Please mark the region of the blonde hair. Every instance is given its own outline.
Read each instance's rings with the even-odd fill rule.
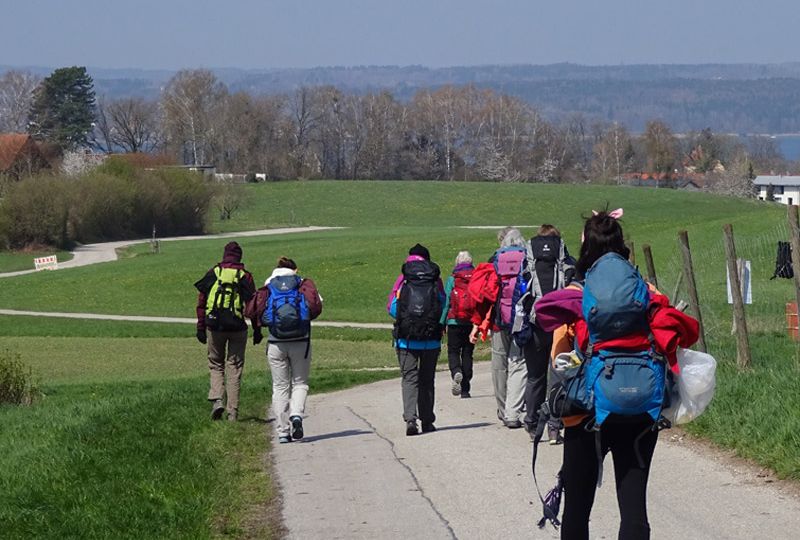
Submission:
[[[525,246],[525,240],[521,233],[517,228],[511,227],[507,227],[498,232],[497,238],[501,248],[504,247],[514,246],[523,247]]]
[[[460,251],[457,255],[455,259],[455,265],[464,264],[470,264],[473,262],[473,258],[469,252],[470,251]]]

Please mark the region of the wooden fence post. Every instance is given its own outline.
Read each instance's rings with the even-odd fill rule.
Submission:
[[[698,343],[700,351],[707,352],[706,341],[705,342],[704,328],[694,273],[687,231],[680,231],[678,235],[682,253],[684,266],[683,269],[683,274],[686,285],[690,303],[690,307],[699,324],[699,336]]]
[[[791,240],[791,252],[792,266],[794,274],[794,279],[797,306],[800,312],[800,224],[798,224],[798,207],[795,205],[788,205],[788,217]]]
[[[631,240],[625,243],[626,246],[629,250],[629,261],[632,265],[636,266],[635,247],[634,241]]]
[[[653,259],[651,250],[651,246],[648,244],[643,244],[642,248],[644,253],[645,261],[647,269],[648,281],[654,286],[658,289],[658,283]]]
[[[736,331],[737,351],[737,366],[741,369],[749,369],[751,362],[751,354],[742,291],[741,276],[737,259],[732,224],[727,224],[723,226],[727,264],[733,306],[733,314]]]

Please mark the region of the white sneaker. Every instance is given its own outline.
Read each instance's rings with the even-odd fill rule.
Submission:
[[[463,375],[461,372],[457,372],[454,376],[453,379],[451,391],[454,396],[461,396],[461,384],[463,379]]]

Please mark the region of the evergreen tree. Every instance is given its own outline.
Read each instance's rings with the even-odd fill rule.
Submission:
[[[30,115],[29,132],[37,138],[55,143],[64,150],[73,150],[86,144],[95,116],[95,96],[92,79],[88,74],[85,67],[58,68],[37,87]]]

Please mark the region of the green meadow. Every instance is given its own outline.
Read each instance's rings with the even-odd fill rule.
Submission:
[[[338,230],[241,238],[245,263],[261,284],[281,254],[296,259],[302,275],[314,278],[325,301],[322,321],[388,322],[385,299],[411,244],[423,242],[446,274],[458,250],[469,249],[478,261],[487,259],[496,247],[495,226],[521,225],[527,237],[543,222],[558,225],[573,254],[577,255],[583,218],[594,209],[624,207],[623,224],[643,269],[641,244],[651,244],[661,289],[672,297],[681,267],[676,233],[683,228],[689,232],[710,352],[719,360],[717,393],[707,413],[687,428],[777,471],[783,477],[800,480],[800,363],[797,346],[786,337],[783,305],[794,296],[791,280],[771,280],[777,240],[787,240],[785,206],[670,190],[565,185],[420,182],[282,182],[242,186],[248,201],[230,220],[210,222],[212,233],[306,225],[346,227]],[[248,349],[242,395],[242,421],[232,424],[208,420],[206,351],[193,337],[193,325],[0,316],[0,354],[17,355],[36,373],[43,396],[32,407],[0,407],[0,519],[7,537],[236,537],[280,535],[279,502],[264,455],[269,449],[272,433],[265,416],[271,385],[262,346]],[[193,317],[196,294],[192,285],[221,255],[226,240],[163,242],[160,255],[152,255],[147,244],[129,247],[117,262],[0,280],[0,308],[41,311]],[[331,390],[398,375],[388,331],[316,328],[311,392]],[[746,372],[736,370],[730,310],[726,300],[722,225],[733,223],[740,254],[752,262],[753,305],[747,306],[754,365]],[[0,254],[3,271],[17,255]],[[686,299],[685,287],[680,287],[676,298]]]

